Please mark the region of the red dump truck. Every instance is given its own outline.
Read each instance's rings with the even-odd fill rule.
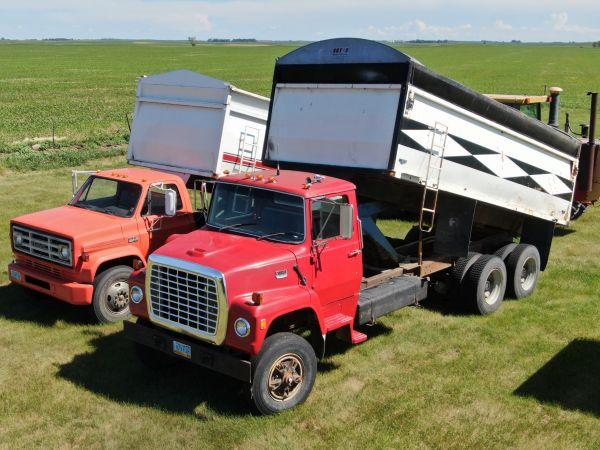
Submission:
[[[11,222],[11,241],[15,259],[9,266],[9,280],[37,294],[46,295],[76,305],[91,305],[98,320],[102,322],[119,321],[129,317],[129,291],[127,280],[133,269],[145,266],[147,255],[162,245],[170,234],[192,231],[204,223],[204,218],[196,210],[189,194],[198,178],[215,178],[229,171],[238,172],[255,169],[260,163],[269,99],[240,90],[220,80],[185,70],[144,77],[139,82],[135,113],[128,152],[128,162],[136,167],[113,170],[73,172],[73,198],[67,205],[14,218]],[[90,177],[78,187],[78,176]]]
[[[170,236],[167,243],[148,257],[148,266],[130,277],[131,311],[136,320],[124,322],[125,334],[133,341],[140,359],[150,365],[160,365],[180,358],[247,382],[255,405],[264,415],[279,412],[305,401],[314,385],[318,358],[324,354],[326,341],[333,335],[356,344],[368,339],[362,327],[401,307],[418,304],[435,291],[483,315],[498,311],[506,294],[519,299],[532,294],[547,263],[555,225],[569,222],[575,186],[580,142],[568,135],[437,74],[401,52],[379,43],[357,39],[334,39],[302,46],[276,62],[263,161],[273,168],[265,172],[230,175],[203,186],[203,205],[211,191],[210,207],[206,209],[206,226],[191,233]],[[388,239],[376,225],[378,215],[392,211],[413,216],[417,226],[403,239]]]

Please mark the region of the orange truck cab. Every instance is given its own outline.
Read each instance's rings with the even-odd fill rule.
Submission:
[[[15,218],[11,222],[11,241],[15,259],[9,266],[10,281],[35,292],[45,294],[75,305],[92,305],[98,319],[103,322],[119,321],[129,317],[129,291],[127,280],[133,269],[145,267],[147,256],[162,245],[170,234],[191,232],[204,219],[194,211],[187,187],[193,188],[198,179],[216,178],[228,172],[240,172],[259,169],[270,99],[237,88],[223,81],[185,70],[180,70],[140,78],[127,158],[133,167],[92,173],[80,188],[76,190],[78,172],[74,172],[74,196],[68,205]]]
[[[9,266],[9,280],[30,290],[45,294],[75,305],[92,305],[99,320],[105,322],[121,320],[129,316],[127,279],[134,268],[144,267],[149,254],[164,243],[170,234],[190,232],[197,227],[198,216],[193,209],[183,176],[176,174],[140,168],[126,168],[116,170],[100,171],[90,176],[67,205],[18,217],[11,221],[10,233],[15,260]],[[166,211],[167,197],[175,192],[174,211]]]

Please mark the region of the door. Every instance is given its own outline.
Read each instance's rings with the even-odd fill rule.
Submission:
[[[192,231],[195,227],[195,222],[193,214],[184,209],[182,198],[176,184],[164,184],[161,189],[149,189],[141,213],[142,226],[146,230],[145,237],[149,254],[164,244],[167,238],[172,234],[185,233]],[[176,214],[171,217],[165,215],[165,198],[164,189],[171,189],[175,191],[177,196]]]
[[[314,280],[313,286],[323,306],[331,303],[349,298],[359,293],[362,276],[362,261],[359,234],[357,227],[356,210],[354,214],[354,231],[351,239],[345,239],[341,237],[340,214],[340,205],[350,202],[348,196],[341,194],[311,200],[311,222],[313,244],[312,249],[313,254]]]

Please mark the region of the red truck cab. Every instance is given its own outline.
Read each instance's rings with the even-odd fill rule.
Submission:
[[[129,291],[127,280],[134,267],[144,267],[149,254],[164,243],[170,234],[189,232],[196,228],[196,219],[184,180],[181,175],[140,168],[127,168],[94,172],[78,190],[67,205],[14,218],[11,222],[10,230],[14,261],[9,264],[9,276],[11,281],[33,291],[76,305],[92,305],[98,319],[103,322],[123,320],[129,316]],[[172,217],[165,214],[165,198],[176,198]]]
[[[215,362],[211,367],[246,381],[262,372],[257,366],[268,364],[265,370],[277,379],[285,378],[280,387],[266,394],[261,388],[265,383],[256,383],[257,389],[253,394],[262,412],[273,412],[303,400],[310,390],[315,374],[315,351],[324,348],[325,334],[340,329],[352,342],[360,342],[367,337],[353,328],[362,280],[361,237],[354,184],[339,179],[292,171],[267,171],[257,175],[233,175],[220,179],[215,185],[205,227],[184,236],[174,236],[162,247],[150,256],[148,267],[133,274],[131,280],[131,313],[138,318],[137,324],[126,322],[126,329],[139,343],[174,348],[176,354],[194,360],[206,358]],[[280,355],[274,360],[264,356],[268,349],[278,348],[289,341],[293,344],[290,356]],[[311,345],[288,330],[300,327],[311,332]],[[173,338],[179,334],[192,338],[191,342]],[[161,329],[175,333],[157,335]],[[139,344],[138,349],[143,356],[145,348]],[[241,359],[228,354],[244,355]]]

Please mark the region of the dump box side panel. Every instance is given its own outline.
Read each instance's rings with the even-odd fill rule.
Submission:
[[[160,84],[140,83],[127,158],[131,164],[206,176],[212,176],[219,168],[219,150],[227,106],[228,86],[209,88],[194,86],[179,86],[171,84]]]
[[[354,168],[387,170],[389,162],[402,86],[394,84],[292,84],[279,83],[275,88],[270,122],[268,148],[270,161],[327,165]]]
[[[423,183],[427,173],[428,157],[432,133],[437,123],[447,127],[448,131],[440,180],[440,190],[467,197],[503,208],[563,224],[568,222],[575,181],[574,170],[577,160],[546,145],[457,106],[415,87],[410,86],[403,124],[398,140],[398,149],[395,168],[396,176],[404,180]]]
[[[269,104],[270,99],[232,87],[224,125],[220,148],[220,157],[221,163],[218,172],[222,173],[225,169],[230,171],[240,169],[240,162],[249,167],[255,164],[259,167],[262,157]],[[242,157],[244,150],[246,154]]]

